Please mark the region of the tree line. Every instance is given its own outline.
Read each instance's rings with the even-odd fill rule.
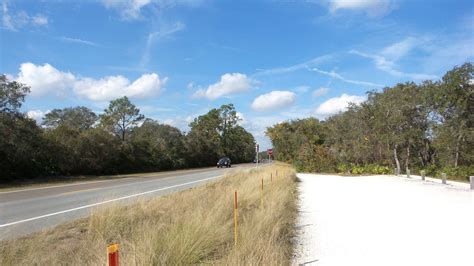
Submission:
[[[103,113],[98,115],[88,108],[83,106],[55,109],[46,114],[40,125],[20,111],[21,106],[30,90],[28,86],[7,79],[6,75],[0,75],[0,180],[7,181],[44,176],[115,174],[208,166],[214,165],[221,156],[229,156],[233,163],[249,162],[253,160],[255,141],[253,136],[238,124],[239,120],[235,108],[232,104],[224,105],[196,118],[190,124],[190,131],[185,133],[172,126],[160,123],[141,114],[139,110],[126,96],[112,101]]]
[[[367,91],[367,100],[359,105],[351,104],[346,111],[330,117],[324,121],[312,118],[289,121],[269,127],[266,133],[273,143],[276,159],[293,163],[301,170],[321,172],[350,172],[354,173],[371,172],[378,173],[403,172],[409,169],[424,170],[429,174],[436,175],[443,171],[452,177],[467,178],[474,173],[474,75],[472,63],[466,63],[449,71],[439,81],[425,81],[419,84],[413,82],[399,83],[392,87],[387,87],[380,91]]]

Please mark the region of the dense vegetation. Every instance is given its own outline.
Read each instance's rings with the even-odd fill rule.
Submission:
[[[97,115],[89,109],[81,106],[61,109],[54,109],[43,118],[42,126],[38,126],[35,121],[27,117],[19,110],[30,89],[26,86],[15,81],[10,81],[2,74],[0,80],[0,180],[9,181],[21,178],[56,175],[103,174],[111,174],[161,170],[214,165],[220,156],[228,155],[234,163],[249,162],[254,158],[254,148],[255,142],[253,136],[239,125],[235,107],[231,104],[222,106],[196,118],[190,125],[190,131],[186,134],[174,127],[144,117],[138,108],[125,97],[113,100],[103,114]]]
[[[401,173],[402,169],[425,170],[428,174],[437,175],[441,172],[445,172],[452,177],[468,178],[469,175],[474,175],[474,68],[470,62],[448,71],[440,81],[426,81],[420,84],[409,82],[385,88],[381,91],[369,91],[367,100],[359,105],[352,104],[346,111],[322,121],[312,118],[289,121],[275,125],[267,130],[267,134],[272,140],[276,159],[293,163],[300,171],[370,173],[384,173],[393,172],[395,168]]]

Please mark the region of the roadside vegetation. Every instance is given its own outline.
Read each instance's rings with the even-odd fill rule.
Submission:
[[[298,171],[313,172],[334,172],[356,174],[379,174],[394,173],[396,168],[400,174],[410,169],[412,174],[424,170],[427,175],[439,177],[443,171],[452,179],[467,180],[474,172],[474,68],[471,62],[448,71],[440,81],[426,81],[419,84],[408,82],[385,88],[381,91],[367,91],[367,100],[358,105],[353,104],[344,112],[330,117],[323,122],[314,118],[300,119],[277,124],[267,130],[267,134],[272,140],[275,158],[295,165]]]
[[[52,176],[120,174],[157,171],[198,167],[215,165],[218,159],[226,155],[230,157],[233,163],[249,162],[253,161],[255,141],[253,136],[238,124],[239,118],[233,104],[224,105],[196,118],[189,124],[190,129],[188,133],[181,132],[178,128],[144,117],[136,106],[126,97],[113,100],[102,114],[97,114],[88,108],[80,106],[52,110],[46,114],[40,125],[19,110],[31,88],[15,81],[11,81],[4,75],[0,75],[0,183],[14,182],[28,178],[40,181]]]
[[[50,230],[17,239],[0,242],[0,265],[106,265],[106,245],[113,243],[120,243],[120,260],[122,265],[187,265],[194,264],[251,265],[264,264],[269,265],[290,264],[293,252],[292,245],[293,230],[296,216],[296,178],[294,170],[288,164],[276,163],[268,166],[243,170],[224,177],[216,182],[174,194],[149,200],[144,200],[126,207],[112,206],[95,209],[90,217],[62,225]],[[238,244],[234,247],[233,206],[234,190],[238,190]],[[263,201],[261,191],[261,178],[264,178]]]

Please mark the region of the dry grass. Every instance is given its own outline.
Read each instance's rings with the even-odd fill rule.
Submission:
[[[19,239],[0,242],[0,265],[65,265],[104,265],[106,261],[106,246],[111,243],[119,243],[121,265],[160,265],[209,264],[244,265],[252,264],[285,265],[290,264],[292,252],[291,242],[296,215],[296,178],[294,170],[287,165],[277,163],[270,166],[244,170],[225,177],[214,183],[166,196],[136,203],[127,207],[111,206],[94,210],[90,217],[57,227],[51,230],[35,234]],[[238,245],[234,247],[233,228],[233,191],[238,190],[239,200],[239,238]],[[261,205],[261,195],[260,184],[262,176],[264,180],[263,205]],[[274,182],[269,182],[272,173]]]

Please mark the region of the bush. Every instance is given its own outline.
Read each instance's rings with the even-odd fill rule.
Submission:
[[[441,168],[441,169],[436,172],[436,176],[440,177],[442,173],[446,173],[448,178],[456,180],[460,180],[469,181],[469,176],[473,176],[474,174],[474,166],[472,165],[470,166],[462,166],[454,167],[450,166]]]
[[[328,149],[320,145],[305,145],[300,149],[296,158],[294,164],[298,171],[307,172],[334,172],[336,165],[335,158],[329,153]]]
[[[339,163],[336,168],[336,171],[339,173],[345,173],[349,172],[350,168],[348,165],[341,163]]]
[[[361,165],[352,164],[352,163],[348,165],[344,164],[338,164],[337,169],[338,172],[341,173],[350,172],[350,173],[358,175],[363,174],[376,174],[378,175],[383,174],[387,174],[391,173],[391,168],[387,166],[383,166],[375,164]]]

